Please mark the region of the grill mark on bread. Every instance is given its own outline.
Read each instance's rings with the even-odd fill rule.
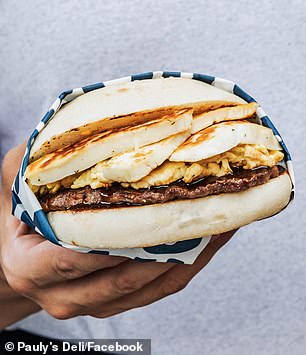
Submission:
[[[41,152],[35,152],[30,158],[31,163],[46,154],[49,154],[59,149],[65,148],[65,149],[74,144],[78,143],[85,138],[102,133],[109,130],[119,129],[125,127],[136,125],[156,119],[164,115],[172,114],[178,110],[184,109],[188,107],[193,107],[194,111],[194,115],[197,115],[221,108],[228,107],[232,107],[242,104],[235,102],[212,101],[211,103],[205,102],[204,107],[202,102],[199,102],[181,105],[162,107],[152,110],[139,111],[124,115],[115,115],[104,119],[103,122],[96,121],[88,124],[84,124],[79,127],[73,128],[64,132],[60,135],[53,136],[49,140],[42,144],[41,148],[43,151],[47,149],[43,155]],[[113,121],[121,121],[124,120],[128,120],[128,123],[121,123],[113,127],[109,127],[109,123]],[[62,140],[62,135],[69,135],[69,140]],[[53,143],[51,148],[51,142]]]
[[[84,149],[87,145],[95,143],[108,137],[113,134],[123,132],[127,132],[139,127],[140,128],[148,128],[166,120],[175,123],[175,119],[179,116],[184,114],[192,109],[187,107],[180,110],[173,112],[170,114],[162,116],[146,122],[138,123],[125,127],[121,127],[110,130],[105,131],[85,138],[67,147],[60,148],[47,156],[41,158],[37,160],[28,166],[28,170],[31,171],[36,168],[46,168],[55,160],[62,158],[64,158],[69,155]]]
[[[92,189],[88,187],[74,190],[68,189],[59,192],[53,195],[48,195],[39,199],[44,212],[70,210],[80,210],[96,208],[104,208],[124,206],[146,205],[153,204],[164,203],[176,200],[197,198],[225,193],[237,192],[244,191],[248,189],[265,183],[272,179],[277,177],[286,170],[280,166],[274,166],[271,168],[264,167],[252,170],[236,169],[233,174],[220,177],[209,177],[187,184],[182,181],[175,182],[170,185],[145,189],[136,190],[132,188],[124,188],[117,184],[109,188]]]

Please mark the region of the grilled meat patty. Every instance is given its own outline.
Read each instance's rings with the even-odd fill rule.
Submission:
[[[238,192],[246,190],[252,187],[266,183],[271,179],[279,176],[285,169],[280,166],[273,166],[272,168],[264,167],[251,170],[235,169],[233,174],[220,177],[207,177],[191,183],[187,184],[182,181],[178,181],[165,186],[136,190],[132,188],[124,188],[119,184],[115,184],[109,188],[92,189],[88,186],[80,189],[65,189],[53,195],[49,195],[39,198],[44,212],[66,210],[81,209],[104,208],[123,206],[143,205],[163,203],[175,200],[184,199],[191,199],[224,193]]]

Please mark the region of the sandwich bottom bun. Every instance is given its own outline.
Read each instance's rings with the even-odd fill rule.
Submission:
[[[50,212],[47,217],[58,239],[66,243],[93,249],[102,248],[112,249],[121,248],[130,248],[151,246],[218,234],[241,227],[250,223],[273,215],[280,211],[289,203],[292,185],[289,175],[285,173],[262,185],[251,188],[243,192],[215,195],[189,200],[178,200],[162,204],[128,207],[122,207],[107,209],[98,209],[78,211],[66,211]]]

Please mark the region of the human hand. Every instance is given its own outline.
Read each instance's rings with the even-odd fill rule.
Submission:
[[[11,186],[21,162],[25,146],[17,147],[9,152],[4,159],[2,170],[2,183],[0,199],[1,210],[0,215],[0,260],[5,278],[12,289],[18,294],[23,295],[28,299],[32,300],[34,305],[38,306],[45,310],[52,316],[58,319],[66,319],[79,315],[89,315],[100,318],[104,318],[138,307],[142,307],[183,289],[198,272],[203,269],[216,253],[233,235],[235,231],[216,236],[215,235],[193,265],[180,265],[168,263],[158,263],[154,262],[140,263],[126,258],[120,257],[91,254],[83,254],[66,249],[51,243],[11,215]]]

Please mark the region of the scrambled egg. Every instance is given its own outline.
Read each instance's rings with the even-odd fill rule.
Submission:
[[[152,186],[157,186],[166,185],[172,182],[182,179],[184,182],[189,183],[197,179],[207,176],[215,176],[219,177],[232,173],[232,167],[241,167],[244,169],[252,169],[261,166],[266,166],[271,167],[275,165],[284,158],[284,154],[277,150],[269,150],[261,145],[255,145],[243,144],[235,147],[230,150],[210,158],[195,163],[175,162],[167,161],[143,178],[135,182],[121,183],[122,187],[133,187],[134,189],[145,188]],[[62,187],[75,189],[83,187],[87,185],[94,189],[102,187],[109,187],[114,181],[106,179],[103,175],[103,163],[99,163],[82,173],[77,174],[47,185],[41,187],[32,185],[31,187],[34,192],[42,195],[48,193],[54,193]]]
[[[190,164],[182,162],[171,162],[167,161],[158,168],[152,171],[151,174],[136,182],[122,184],[122,186],[126,187],[130,186],[136,189],[143,188],[147,188],[151,186],[156,186],[165,185],[180,179],[187,183],[189,183],[197,179],[208,176],[215,176],[220,177],[232,173],[232,167],[241,167],[244,169],[252,169],[261,166],[267,166],[272,167],[282,160],[284,156],[283,153],[277,150],[267,150],[264,146],[256,145],[239,145],[226,152],[196,163]]]
[[[61,180],[57,181],[56,182],[41,186],[33,185],[28,181],[27,182],[30,187],[35,194],[37,194],[44,195],[48,193],[52,194],[57,192],[60,188],[69,188],[77,178],[80,174],[81,173],[79,173],[67,177]]]
[[[211,175],[219,177],[233,172],[232,171],[231,167],[241,167],[244,169],[253,169],[260,166],[266,166],[271,167],[275,165],[284,158],[284,154],[277,150],[269,150],[265,147],[261,145],[238,145],[230,150],[215,156],[193,164],[189,166],[183,179],[186,184],[196,179]]]
[[[173,162],[167,161],[157,168],[153,170],[150,174],[138,181],[130,183],[121,183],[122,187],[127,187],[131,186],[135,189],[145,188],[149,188],[151,186],[158,186],[170,184],[172,182],[179,180],[183,178],[186,172],[187,168],[186,164],[182,162]]]
[[[83,187],[89,185],[92,189],[96,189],[102,187],[109,187],[112,183],[113,181],[106,179],[103,174],[103,168],[106,162],[102,162],[97,164],[92,168],[87,170],[78,177],[73,183],[71,187],[73,189],[75,189]]]

